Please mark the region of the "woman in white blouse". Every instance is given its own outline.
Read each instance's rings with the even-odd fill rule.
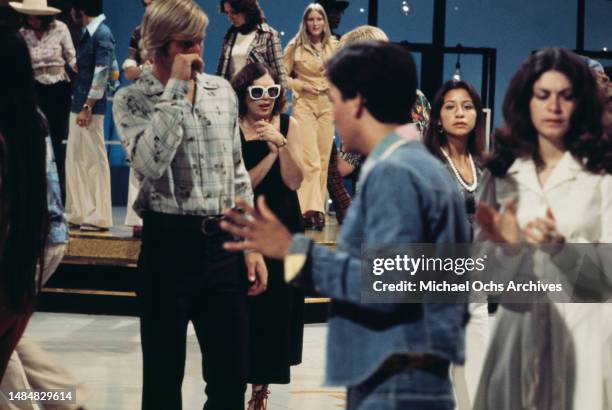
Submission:
[[[70,79],[65,69],[66,65],[76,72],[76,53],[67,25],[54,18],[62,10],[46,6],[46,2],[27,2],[21,3],[10,2],[11,6],[24,15],[24,24],[20,31],[28,46],[30,52],[35,79],[35,83],[39,106],[46,116],[58,170],[62,192],[62,197],[65,197],[65,187],[64,168],[66,154],[63,142],[67,137],[68,131],[68,122],[71,99]]]
[[[568,300],[584,300],[585,285],[590,286],[588,294],[599,293],[604,300],[610,295],[611,284],[609,276],[601,275],[596,283],[578,285],[569,279],[580,269],[574,243],[591,243],[598,261],[609,259],[611,255],[599,252],[612,238],[612,143],[602,136],[601,116],[602,107],[594,77],[585,63],[570,51],[551,48],[540,50],[523,63],[511,81],[503,105],[505,127],[496,134],[497,152],[487,165],[489,171],[476,216],[479,226],[477,237],[511,245],[528,244],[532,247],[514,248],[515,260],[520,260],[522,270],[527,265],[538,279],[546,283],[563,283]],[[606,303],[535,303],[501,306],[478,392],[475,409],[578,409],[601,410],[610,408],[612,390],[610,386],[612,326],[611,310]],[[606,272],[608,264],[599,262],[599,268]],[[507,252],[498,252],[498,258],[510,257]]]

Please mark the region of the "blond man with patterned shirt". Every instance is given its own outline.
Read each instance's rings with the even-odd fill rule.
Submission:
[[[153,62],[152,70],[145,70],[133,84],[119,91],[114,99],[113,116],[131,165],[142,184],[134,208],[144,220],[139,270],[142,274],[137,293],[141,303],[141,339],[143,355],[143,409],[181,409],[181,387],[185,364],[187,324],[192,322],[201,347],[207,399],[205,409],[243,409],[246,386],[248,337],[247,294],[254,295],[264,292],[267,282],[267,271],[262,256],[254,251],[243,256],[229,253],[222,248],[223,242],[233,239],[219,228],[224,208],[233,207],[237,196],[246,197],[252,204],[253,190],[242,158],[237,99],[229,83],[223,78],[202,73],[203,63],[201,55],[208,18],[195,2],[188,0],[157,1],[147,8],[142,25],[143,45]]]

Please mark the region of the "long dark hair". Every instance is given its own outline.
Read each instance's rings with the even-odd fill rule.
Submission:
[[[220,0],[220,11],[225,14],[224,5],[227,2],[236,13],[245,13],[245,22],[244,27],[239,28],[231,27],[229,31],[235,31],[239,30],[247,33],[252,31],[256,26],[265,22],[265,16],[257,0]]]
[[[261,63],[249,63],[238,72],[232,79],[231,84],[238,97],[239,109],[239,116],[241,117],[247,113],[247,106],[246,102],[247,94],[247,88],[252,85],[253,85],[254,81],[268,74],[270,75],[276,84],[281,85],[281,92],[278,98],[274,101],[274,105],[272,111],[272,116],[278,115],[286,103],[286,91],[283,87],[278,76],[274,74],[271,70]]]
[[[31,16],[39,19],[41,23],[41,31],[45,32],[49,30],[49,29],[53,27],[56,18],[53,14],[49,16]],[[22,23],[25,28],[35,31],[35,29],[29,24],[28,20],[28,16],[24,15],[22,18]]]
[[[612,173],[612,145],[608,136],[603,135],[601,121],[602,107],[595,78],[586,64],[571,51],[559,48],[546,48],[535,53],[522,64],[510,83],[502,106],[505,123],[503,127],[495,131],[495,153],[491,156],[486,165],[494,176],[504,176],[516,158],[531,157],[538,166],[542,163],[538,149],[538,135],[532,121],[529,107],[533,92],[533,84],[546,72],[552,70],[563,73],[572,84],[572,94],[575,101],[575,108],[570,119],[570,127],[563,141],[566,148],[584,167],[588,171],[594,173]]]
[[[48,227],[48,218],[46,180],[46,148],[45,144],[46,126],[44,120],[38,112],[31,61],[27,45],[17,31],[0,26],[0,48],[9,64],[0,64],[0,78],[3,83],[0,95],[0,291],[4,292],[12,309],[19,312],[28,308],[36,293],[35,275],[38,262],[42,268],[45,243]]]
[[[475,126],[468,137],[467,150],[475,159],[479,159],[483,156],[485,148],[485,141],[484,118],[482,103],[479,95],[472,85],[462,80],[450,80],[443,84],[436,94],[433,101],[430,113],[430,120],[428,128],[424,138],[424,143],[432,153],[443,160],[441,149],[448,141],[446,134],[441,131],[439,124],[441,120],[441,111],[444,104],[444,98],[449,91],[457,89],[463,89],[468,93],[474,105],[476,112],[476,119]]]

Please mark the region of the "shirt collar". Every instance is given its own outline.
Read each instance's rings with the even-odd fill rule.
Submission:
[[[106,18],[104,14],[100,14],[92,20],[90,22],[85,28],[86,31],[88,31],[90,36],[93,36],[96,31],[105,19]]]
[[[379,158],[386,150],[389,147],[396,142],[401,138],[396,132],[392,132],[392,133],[383,138],[374,148],[368,156],[368,158],[375,160]]]

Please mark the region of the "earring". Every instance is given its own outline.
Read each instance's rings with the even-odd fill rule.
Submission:
[[[439,121],[437,125],[438,129],[438,133],[440,134],[444,134],[444,130],[441,123]]]

